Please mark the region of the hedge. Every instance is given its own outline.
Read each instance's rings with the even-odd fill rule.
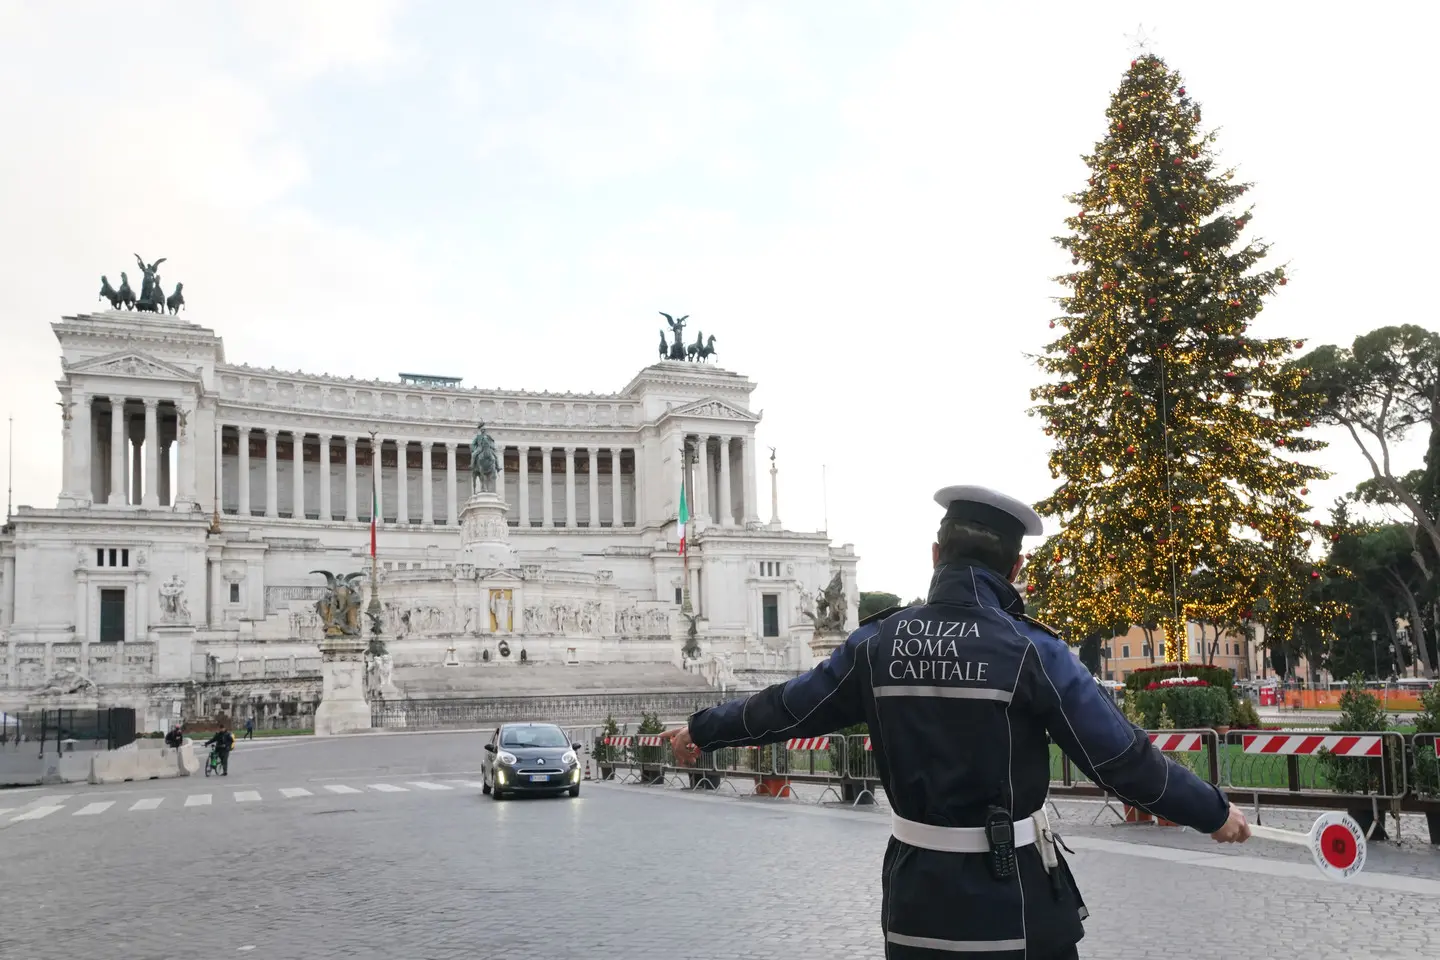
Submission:
[[[1149,684],[1180,675],[1182,666],[1185,677],[1195,677],[1205,681],[1213,687],[1222,687],[1228,695],[1233,694],[1234,676],[1228,668],[1202,664],[1184,664],[1166,663],[1148,667],[1142,667],[1132,672],[1126,677],[1125,684],[1127,692],[1141,692]]]
[[[1144,719],[1144,727],[1149,730],[1158,729],[1162,707],[1166,710],[1176,729],[1201,729],[1230,725],[1232,711],[1232,697],[1229,691],[1217,686],[1194,686],[1172,685],[1153,690],[1142,689],[1134,693],[1136,708]]]

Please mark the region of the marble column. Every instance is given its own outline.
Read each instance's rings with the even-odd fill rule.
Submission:
[[[694,502],[693,507],[696,518],[707,524],[711,519],[709,489],[709,480],[710,474],[708,449],[709,443],[709,435],[698,435],[697,440],[697,458],[694,467]]]
[[[371,481],[373,486],[374,502],[372,510],[372,518],[378,523],[384,521],[383,458],[383,450],[384,440],[378,435],[372,439],[371,450],[372,465],[371,474]]]
[[[597,529],[600,525],[600,507],[598,478],[598,449],[594,447],[587,447],[589,494],[589,511],[588,526]]]
[[[545,528],[552,528],[554,524],[553,512],[552,461],[553,446],[542,446],[542,523]]]
[[[456,487],[457,442],[446,442],[446,491],[447,525],[456,526],[458,522]]]
[[[576,505],[575,460],[575,446],[566,446],[564,450],[565,454],[565,468],[566,528],[573,528],[577,526]]]
[[[634,449],[632,522],[637,529],[644,525],[648,490],[647,475],[647,465],[644,459],[644,444],[642,440]]]
[[[518,458],[518,495],[519,527],[527,529],[530,525],[530,513],[528,467],[528,457],[529,447],[522,445],[517,448]]]
[[[111,420],[111,435],[109,452],[110,480],[107,500],[110,505],[121,505],[125,502],[124,495],[125,486],[124,471],[125,456],[124,415],[124,399],[111,396],[110,400]]]
[[[729,527],[734,526],[734,515],[731,486],[731,460],[730,437],[721,437],[719,441],[720,472],[719,495],[719,521],[722,527]]]
[[[346,512],[345,519],[350,522],[358,522],[357,501],[357,437],[352,435],[344,437],[346,448]]]
[[[237,427],[238,485],[238,503],[237,512],[240,517],[251,517],[250,470],[250,427]]]
[[[221,514],[224,509],[224,486],[223,482],[224,470],[223,444],[224,430],[224,423],[217,417],[215,422],[213,479],[211,494],[213,500],[211,514]]]
[[[71,395],[72,408],[70,425],[70,487],[73,498],[87,506],[92,499],[92,468],[95,440],[91,414],[91,398],[79,390],[72,390]]]
[[[409,524],[408,501],[408,452],[409,442],[404,440],[397,440],[395,444],[397,455],[397,512],[396,523]]]
[[[622,476],[621,470],[622,460],[622,447],[611,447],[611,478],[612,494],[611,498],[612,514],[612,528],[618,528],[623,526]]]
[[[195,450],[194,419],[196,411],[194,406],[189,404],[177,404],[176,437],[177,505],[188,509],[198,503],[196,492],[196,479],[197,467],[194,454]]]
[[[422,509],[421,524],[428,526],[433,525],[433,476],[432,471],[433,445],[432,441],[420,441],[422,460],[421,482],[422,486]]]
[[[506,501],[506,485],[505,460],[506,446],[502,443],[496,443],[497,466],[496,483],[496,492],[502,501]]]
[[[158,424],[158,401],[147,398],[144,402],[144,449],[145,469],[143,491],[140,500],[143,506],[150,508],[159,507],[159,467],[160,435]]]
[[[266,500],[265,517],[278,517],[278,457],[277,453],[278,433],[278,428],[268,426],[265,430],[266,440]]]
[[[756,450],[754,437],[739,438],[742,445],[743,476],[742,481],[742,518],[746,526],[759,521],[757,493],[757,463],[755,455]]]
[[[318,461],[319,504],[318,509],[319,519],[327,522],[332,520],[332,500],[330,456],[331,452],[331,435],[323,434],[318,437],[319,442]]]
[[[306,519],[304,484],[304,442],[305,436],[304,432],[294,431],[292,435],[292,467],[293,471],[292,484],[292,519]]]
[[[88,574],[82,570],[76,570],[75,620],[75,640],[83,642],[91,639],[88,633],[88,625],[89,589]]]

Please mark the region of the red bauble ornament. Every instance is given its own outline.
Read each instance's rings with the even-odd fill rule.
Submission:
[[[1178,166],[1183,165],[1183,159],[1178,157],[1177,157],[1172,160],[1173,165]]]
[[[1078,257],[1076,258],[1072,258],[1072,265],[1076,265],[1080,262]]]
[[[1319,579],[1320,575],[1319,571],[1312,571],[1310,575],[1312,580]]]
[[[1157,298],[1152,297],[1147,300],[1147,305],[1151,306],[1155,306],[1157,302]]]
[[[1123,392],[1123,396],[1127,397],[1131,397],[1133,392],[1127,389]]]
[[[1302,488],[1300,492],[1302,496],[1304,495],[1308,495],[1309,491],[1308,488]]]
[[[1131,68],[1137,67],[1136,66],[1139,60],[1132,60],[1130,63]]]
[[[1337,533],[1338,534],[1333,534],[1331,538],[1332,542],[1337,542],[1341,539],[1341,535]]]
[[[1180,505],[1172,505],[1172,513],[1179,513],[1182,509]]]
[[[1114,163],[1109,163],[1107,169],[1110,171],[1115,171],[1118,169],[1118,165]]]
[[[1033,584],[1027,584],[1026,589],[1027,593],[1032,594],[1035,592],[1036,588]]]
[[[1298,340],[1294,342],[1294,347],[1297,349],[1303,348],[1304,344],[1304,340]]]
[[[1233,371],[1227,371],[1224,375],[1228,378],[1232,378],[1236,376],[1236,373]]]
[[[1316,520],[1317,521],[1313,521],[1313,526],[1318,530],[1322,525],[1320,521]]]
[[[1134,454],[1136,451],[1136,447],[1133,445],[1128,445],[1126,449],[1127,454]]]
[[[1053,320],[1049,322],[1049,326],[1051,329],[1055,328],[1056,324]]]
[[[1190,251],[1186,250],[1184,250],[1182,255],[1187,258],[1191,256]]]
[[[1070,355],[1074,355],[1078,353],[1078,348],[1071,346],[1068,351]]]
[[[1286,278],[1281,278],[1278,282],[1281,286],[1287,285],[1288,281]]]
[[[1179,96],[1184,96],[1186,92],[1186,87],[1180,87],[1177,92]]]

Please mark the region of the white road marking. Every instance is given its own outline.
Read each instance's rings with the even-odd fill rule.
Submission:
[[[84,816],[97,815],[105,811],[114,805],[115,801],[108,801],[91,803],[74,813],[73,816]]]
[[[460,786],[475,788],[483,788],[484,784],[480,781],[462,780],[458,781],[450,781],[450,783]]]
[[[337,794],[355,794],[363,792],[355,788],[341,784],[326,784],[325,789]]]
[[[280,791],[285,798],[293,798],[310,796],[314,796],[310,791],[304,788],[281,788]]]
[[[209,794],[203,794],[201,795],[192,795],[187,798],[184,805],[186,807],[211,805],[213,797]]]
[[[239,791],[234,794],[235,802],[256,802],[261,800],[260,794],[255,791]]]
[[[139,811],[152,810],[158,808],[162,803],[165,798],[147,798],[136,801],[129,809],[132,811]]]
[[[442,784],[426,782],[406,782],[410,785],[421,789],[435,791],[450,790],[452,787]]]
[[[372,789],[379,792],[409,792],[406,788],[392,784],[384,783],[367,785]]]
[[[12,818],[10,822],[18,822],[28,820],[37,820],[46,817],[63,809],[63,807],[58,805],[51,805],[33,808],[25,813]]]

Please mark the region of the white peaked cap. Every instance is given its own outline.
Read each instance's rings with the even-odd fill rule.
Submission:
[[[1037,536],[1043,533],[1042,520],[1033,508],[1021,501],[987,487],[971,485],[957,485],[941,488],[935,495],[934,500],[949,512],[955,512],[958,506],[960,513],[970,512],[970,518],[985,523],[984,513],[998,511],[1007,516],[1023,530],[1024,535]],[[965,511],[962,505],[969,506],[978,505],[979,510]]]

